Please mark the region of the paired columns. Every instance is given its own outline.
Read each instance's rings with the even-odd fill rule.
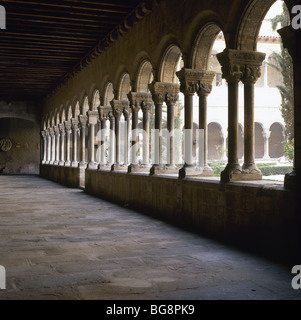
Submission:
[[[86,114],[88,114],[88,124],[90,129],[89,132],[89,159],[88,168],[91,169],[96,169],[98,168],[98,164],[95,160],[95,126],[97,125],[98,121],[98,111],[90,111]]]
[[[125,123],[125,138],[126,146],[128,141],[129,136],[128,123],[130,115],[129,110],[129,104],[128,100],[113,100],[111,103],[112,107],[113,115],[115,119],[115,162],[112,166],[111,170],[116,171],[125,170],[126,168],[127,163],[121,164],[120,155],[121,148],[120,141],[120,119],[123,114],[125,115],[126,122]],[[124,150],[125,160],[126,163],[128,159],[128,150]],[[125,145],[125,149],[127,149],[126,147]]]
[[[130,106],[132,113],[132,131],[131,154],[132,163],[128,168],[128,173],[135,172],[144,172],[148,171],[150,167],[149,164],[149,113],[151,108],[152,100],[151,94],[143,93],[132,92],[128,94],[128,96],[130,102]],[[141,109],[143,112],[143,164],[139,165],[138,161],[139,143],[139,130],[138,126],[139,118],[139,112]]]
[[[152,175],[156,174],[169,173],[178,173],[178,170],[175,165],[174,152],[174,131],[175,109],[175,105],[179,98],[178,93],[179,95],[180,87],[178,84],[166,83],[154,82],[148,86],[152,94],[152,98],[155,104],[155,133],[153,146],[155,150],[154,151],[154,163],[151,169],[150,174]],[[167,114],[168,154],[167,164],[163,166],[162,149],[162,109],[165,101],[167,105]]]
[[[262,179],[262,174],[255,164],[255,134],[254,111],[254,86],[261,74],[261,66],[265,57],[264,53],[226,49],[221,53],[216,56],[222,66],[223,77],[228,83],[228,163],[226,168],[221,175],[221,181],[225,183],[232,181],[247,180],[258,180]],[[240,81],[244,82],[244,124],[245,128],[244,137],[244,163],[242,168],[238,161],[238,112],[239,108],[238,91]]]
[[[185,163],[184,167],[181,169],[179,175],[181,179],[189,176],[213,176],[213,171],[208,165],[207,161],[208,153],[207,117],[207,98],[212,90],[212,83],[216,73],[203,70],[189,69],[183,68],[180,72],[176,72],[181,84],[180,90],[185,95],[185,128],[184,137],[185,141],[184,145]],[[199,97],[199,128],[198,132],[199,152],[199,162],[197,166],[193,162],[193,135],[194,131],[193,124],[193,115],[194,107],[193,102],[195,93],[197,93]]]

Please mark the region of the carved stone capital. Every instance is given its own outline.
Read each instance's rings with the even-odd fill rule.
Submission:
[[[54,128],[49,128],[49,133],[52,138],[55,134]]]
[[[200,96],[207,96],[211,93],[212,89],[212,85],[214,78],[216,74],[215,72],[205,71],[202,74],[202,79],[199,80],[199,87],[197,93]]]
[[[193,95],[194,94],[198,91],[200,87],[200,83],[209,83],[209,78],[210,80],[212,76],[213,77],[211,83],[212,83],[215,74],[213,73],[207,73],[209,72],[203,70],[193,69],[182,68],[181,70],[176,73],[180,81],[181,86],[180,87],[181,92],[186,95],[189,94]]]
[[[172,106],[176,104],[176,103],[179,99],[179,95],[177,94],[169,94],[169,92],[166,96],[166,102],[168,106]]]
[[[49,129],[46,129],[45,132],[46,138],[49,138],[50,133]]]
[[[88,117],[85,115],[79,115],[79,118],[78,116],[80,126],[82,129],[86,128],[87,122]]]
[[[218,54],[217,57],[222,67],[223,78],[224,78],[229,82],[237,82],[242,81],[245,83],[255,83],[261,75],[261,65],[265,58],[265,54],[263,53],[251,51],[246,51],[229,49],[225,49],[222,53]]]
[[[99,117],[101,121],[108,120],[109,118],[109,113],[112,112],[112,108],[108,106],[101,106],[98,108],[99,116]]]
[[[74,118],[70,120],[72,121],[71,122],[72,130],[77,131],[78,131],[79,120]]]
[[[63,123],[62,123],[57,126],[59,126],[59,130],[62,136],[63,135],[65,134],[65,127]]]
[[[88,111],[87,113],[88,119],[89,126],[90,125],[96,125],[98,121],[98,117],[99,115],[98,111]]]
[[[128,95],[129,100],[130,102],[130,106],[133,112],[139,112],[140,108],[144,105],[144,106],[152,103],[152,95],[148,93],[132,92],[131,91]]]
[[[123,113],[125,108],[128,108],[129,104],[130,103],[126,100],[115,100],[111,101],[111,104],[113,112],[115,118],[120,118]]]
[[[113,111],[114,110],[110,111],[108,115],[109,116],[109,120],[112,124],[113,122],[114,124],[115,118]]]
[[[66,131],[66,133],[71,133],[71,121],[65,121],[64,123]]]
[[[53,127],[54,133],[54,135],[59,136],[60,132],[59,126],[55,126]]]
[[[152,94],[152,98],[155,103],[158,104],[163,104],[166,98],[166,95],[169,94],[178,94],[180,91],[180,87],[178,84],[168,83],[158,82],[154,82],[150,84],[149,83],[149,88]]]
[[[43,139],[46,139],[46,131],[41,131],[41,136],[42,134]]]

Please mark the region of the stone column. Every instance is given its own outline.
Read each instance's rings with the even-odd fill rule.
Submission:
[[[227,144],[228,132],[227,128],[222,128],[222,136],[223,142],[222,159],[223,161],[227,161]]]
[[[154,139],[155,137],[154,145],[151,147],[155,150],[153,151],[154,157],[154,162],[150,172],[151,175],[160,174],[164,169],[162,161],[162,109],[166,96],[167,88],[169,84],[167,83],[154,82],[149,84],[149,88],[152,95],[152,98],[155,104],[155,134]]]
[[[79,167],[81,168],[85,168],[87,167],[86,156],[86,132],[87,120],[87,116],[85,115],[79,115],[80,134],[81,140],[81,157]]]
[[[184,94],[185,98],[185,103],[184,107],[185,117],[184,143],[185,166],[179,171],[179,177],[183,178],[191,176],[200,176],[204,170],[200,167],[196,167],[193,163],[193,100],[194,94],[198,91],[199,87],[199,80],[202,75],[202,71],[184,68],[180,71],[176,73],[180,81],[181,85],[180,90]]]
[[[240,51],[228,49],[226,49],[221,53],[216,56],[222,66],[223,78],[225,78],[228,83],[228,163],[225,169],[221,175],[221,182],[225,183],[233,181],[241,180],[242,176],[242,170],[238,160],[238,114],[239,104],[238,95],[239,83],[244,73],[245,66],[240,63],[239,58]]]
[[[128,94],[128,95],[130,103],[130,107],[132,112],[132,132],[131,153],[131,160],[132,158],[131,164],[128,169],[128,172],[136,172],[134,171],[138,169],[138,155],[139,141],[138,122],[138,118],[139,112],[141,108],[141,102],[137,96],[137,93],[133,92],[132,92]]]
[[[175,92],[171,93],[167,93],[166,97],[167,111],[167,130],[169,134],[169,157],[168,162],[164,169],[168,171],[168,173],[173,173],[177,174],[179,171],[175,164],[175,144],[174,146],[175,140],[174,141],[175,133],[175,122],[174,124],[175,118],[175,105],[179,98],[179,87],[175,87]]]
[[[132,162],[128,169],[128,173],[137,172],[144,172],[149,171],[150,167],[149,166],[149,112],[151,107],[152,99],[151,94],[145,93],[130,92],[128,96],[130,103],[130,107],[132,111],[132,141],[131,150]],[[142,109],[143,113],[143,129],[147,129],[143,133],[143,140],[145,144],[143,150],[143,165],[138,164],[139,138],[138,118],[140,109]],[[148,158],[148,160],[145,159]]]
[[[199,82],[199,87],[197,93],[199,97],[199,156],[199,167],[203,168],[202,176],[214,176],[213,170],[208,165],[208,139],[207,108],[207,99],[212,90],[212,83],[215,76],[215,72],[203,71],[203,78]]]
[[[71,119],[72,130],[73,142],[73,154],[72,159],[73,157],[71,164],[72,167],[78,167],[79,162],[78,164],[77,154],[78,150],[77,146],[78,140],[78,132],[79,128],[78,127],[79,123],[78,119],[73,119],[75,118]]]
[[[129,162],[129,144],[130,130],[131,112],[129,105],[129,102],[125,100],[123,103],[124,103],[123,113],[125,121],[124,126],[125,124],[124,131],[124,135],[125,139],[124,146],[124,162],[125,170],[128,166]]]
[[[51,143],[50,164],[53,165],[55,161],[55,133],[54,128],[50,128],[49,131],[51,139]]]
[[[109,112],[110,130],[110,142],[109,159],[109,164],[112,166],[114,164],[115,160],[115,139],[116,141],[115,134],[115,117],[113,111],[111,111]]]
[[[66,157],[65,166],[71,166],[71,122],[69,121],[65,121],[64,123],[65,127],[66,137]]]
[[[106,140],[107,128],[107,122],[109,119],[109,115],[112,110],[112,108],[110,107],[100,106],[98,109],[100,122],[101,126],[101,132],[100,153],[100,160],[99,169],[103,169],[107,168],[107,161],[106,156],[107,144]]]
[[[243,174],[246,175],[243,180],[262,180],[262,173],[257,167],[255,163],[255,134],[254,105],[254,88],[255,84],[261,75],[261,69],[262,63],[265,58],[265,53],[255,52],[243,52],[242,61],[245,65],[244,77],[243,75],[242,80],[244,84],[244,163],[242,169]]]
[[[269,160],[270,159],[269,152],[269,141],[271,133],[269,129],[268,128],[264,128],[263,130],[264,146],[264,155],[263,159],[265,160]]]
[[[64,166],[65,164],[65,128],[64,124],[59,124],[60,136],[60,157],[59,166]]]
[[[300,30],[294,30],[291,25],[278,31],[281,36],[283,41],[284,47],[288,49],[293,61],[294,69],[294,135],[295,143],[294,168],[291,173],[286,174],[284,184],[285,188],[293,190],[301,190],[301,120],[300,122],[301,116],[301,34]]]
[[[46,129],[45,131],[47,143],[47,157],[46,164],[50,164],[51,158],[51,142],[50,129]]]
[[[151,170],[150,169],[150,162],[149,164],[150,158],[150,121],[149,114],[151,110],[152,106],[152,100],[151,95],[150,95],[148,103],[143,102],[142,106],[143,118],[143,158],[141,167],[147,171]]]
[[[59,164],[59,147],[60,135],[60,131],[58,126],[54,126],[55,143],[55,152],[54,163],[52,164],[57,165]]]
[[[47,140],[46,131],[42,131],[41,133],[43,142],[43,147],[42,160],[42,164],[46,164],[47,162]]]
[[[90,130],[89,131],[89,159],[88,168],[96,170],[98,168],[98,164],[95,160],[95,126],[97,125],[98,121],[98,111],[89,111],[88,114],[88,122]]]
[[[123,105],[120,100],[114,100],[111,102],[114,118],[115,116],[115,162],[112,166],[111,170],[114,171],[119,171],[124,169],[120,164],[120,119],[123,113],[124,106]]]

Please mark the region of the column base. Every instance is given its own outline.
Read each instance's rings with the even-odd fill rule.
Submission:
[[[249,163],[247,164],[245,163],[242,168],[242,173],[243,177],[242,177],[244,181],[247,181],[262,180],[263,175],[262,174],[262,173],[257,167],[255,163]]]
[[[179,170],[179,178],[182,179],[192,177],[200,177],[202,175],[203,171],[204,170],[200,167],[193,166],[191,165],[186,165],[185,163],[184,167]]]
[[[202,168],[203,167],[201,167],[203,170],[202,175],[201,173],[201,177],[213,177],[214,175],[214,173],[211,167],[210,166],[206,166]]]
[[[54,161],[53,165],[57,165],[55,166],[59,165],[59,161]]]
[[[71,167],[76,168],[80,165],[79,164],[77,161],[72,161],[71,166]]]
[[[150,175],[158,175],[162,174],[162,172],[164,169],[163,165],[155,164],[150,168]]]
[[[297,190],[299,186],[300,189],[301,182],[300,179],[301,175],[297,173],[296,169],[295,168],[292,172],[285,175],[284,185],[284,189],[285,188],[289,190]]]
[[[136,164],[130,164],[132,165],[128,166],[128,173],[134,173],[149,172],[151,167],[150,165],[140,164],[142,165]]]
[[[95,170],[99,169],[98,168],[98,163],[94,162],[89,162],[88,165],[88,169]]]
[[[127,171],[127,166],[116,163],[111,166],[111,171],[114,172]]]
[[[240,165],[238,164],[228,164],[225,169],[221,174],[221,182],[223,183],[227,183],[233,181],[241,181],[242,175],[242,170]]]
[[[86,169],[87,167],[87,163],[85,162],[80,162],[79,164],[79,168],[82,169]]]
[[[71,161],[66,161],[65,164],[66,167],[70,167],[71,165]]]

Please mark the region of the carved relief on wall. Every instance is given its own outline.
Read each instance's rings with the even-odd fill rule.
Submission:
[[[0,151],[6,152],[10,151],[13,145],[10,139],[8,138],[0,138]]]

